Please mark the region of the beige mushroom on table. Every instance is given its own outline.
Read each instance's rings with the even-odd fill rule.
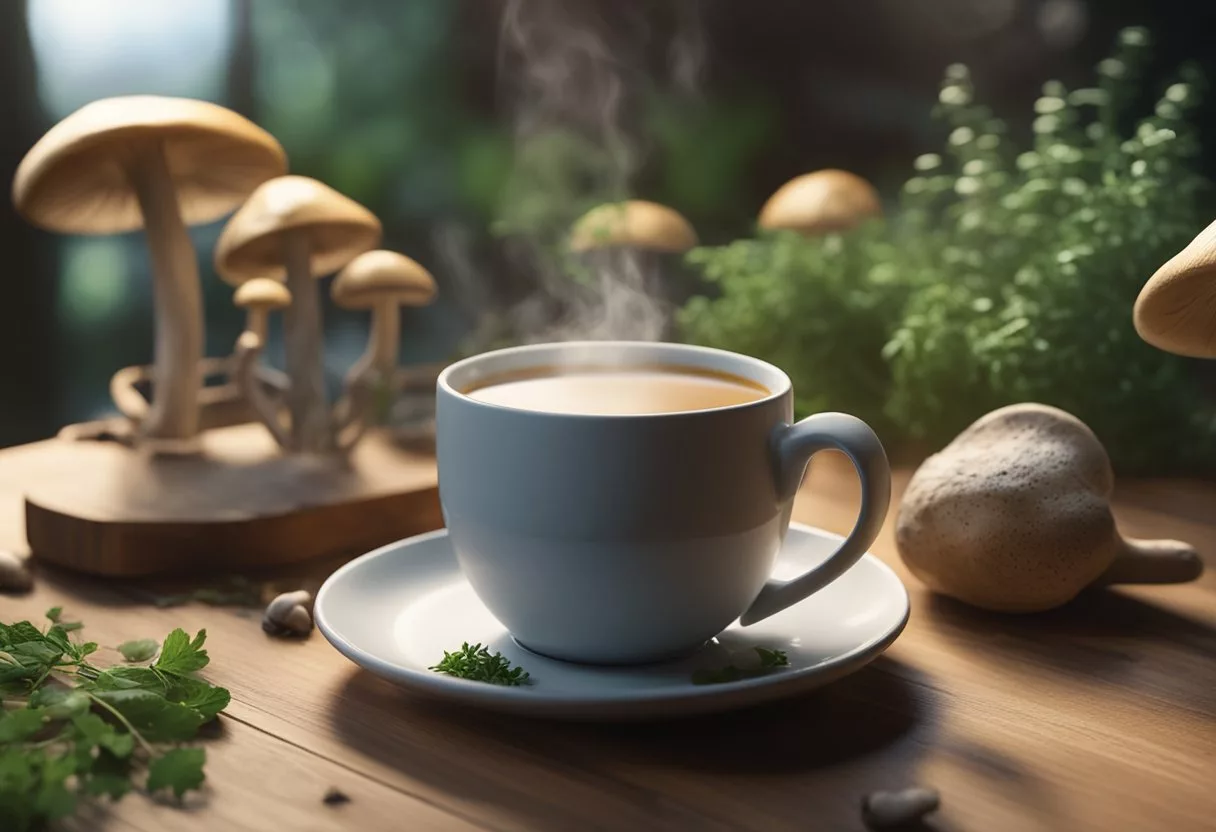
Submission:
[[[569,240],[569,249],[575,253],[611,248],[630,248],[661,253],[683,253],[699,244],[696,232],[686,218],[672,208],[651,201],[629,200],[623,202],[603,204],[590,210],[573,224]]]
[[[155,314],[155,346],[152,401],[139,422],[140,435],[167,448],[179,442],[188,445],[199,430],[199,398],[202,385],[203,311],[195,252],[185,226],[213,221],[235,209],[259,184],[286,171],[286,157],[280,144],[269,134],[235,112],[204,101],[153,96],[106,98],[86,105],[51,128],[22,159],[13,180],[12,197],[16,209],[36,226],[63,233],[99,235],[143,229],[151,257]]]
[[[340,448],[349,449],[357,441],[365,425],[372,391],[378,386],[393,384],[397,369],[400,327],[400,308],[425,306],[436,297],[436,284],[431,274],[416,261],[400,253],[383,250],[375,250],[359,255],[340,272],[331,286],[331,294],[335,303],[342,308],[372,311],[368,347],[346,376],[343,397],[336,409],[336,422]],[[354,434],[347,431],[352,425],[357,425]]]
[[[257,278],[285,279],[293,301],[285,311],[285,337],[287,368],[290,384],[287,396],[291,420],[291,448],[298,451],[321,452],[333,449],[322,363],[322,320],[316,280],[337,271],[361,253],[377,246],[381,236],[381,222],[365,207],[316,180],[300,176],[285,176],[263,183],[229,221],[219,237],[215,258],[216,270],[229,284],[238,285]]]
[[[1178,583],[1196,579],[1202,572],[1202,562],[1191,545],[1173,540],[1139,540],[1120,536],[1108,502],[1115,482],[1106,450],[1082,421],[1054,407],[1028,403],[1000,408],[979,419],[915,471],[902,498],[896,525],[896,547],[909,570],[932,590],[983,609],[1006,612],[1036,612],[1063,605],[1089,586],[1122,583]]]
[[[794,230],[809,237],[852,229],[866,220],[883,215],[881,201],[875,188],[863,178],[847,171],[835,169],[825,169],[796,177],[783,185],[767,200],[760,213],[758,223],[761,228],[772,230]]]
[[[1184,356],[1203,358],[1216,358],[1216,222],[1213,222],[1180,252],[1159,268],[1142,289],[1134,305],[1133,319],[1136,330],[1146,342],[1164,351]]]
[[[268,278],[256,278],[241,285],[234,294],[234,305],[246,311],[246,323],[234,349],[231,372],[233,381],[258,418],[281,447],[288,448],[291,442],[290,432],[283,425],[280,415],[280,402],[268,394],[258,371],[263,369],[258,361],[266,344],[269,312],[287,309],[291,303],[291,294],[283,284]],[[290,388],[284,385],[283,391]]]

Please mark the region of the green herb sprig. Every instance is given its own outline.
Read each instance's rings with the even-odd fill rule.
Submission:
[[[499,652],[491,654],[486,646],[479,644],[470,645],[465,641],[459,650],[451,652],[445,651],[443,659],[437,664],[428,669],[462,679],[506,686],[520,686],[530,683],[530,675],[520,667],[511,665],[510,661]]]
[[[759,665],[754,668],[743,669],[733,664],[722,668],[710,669],[705,668],[699,669],[692,674],[692,682],[697,685],[720,684],[766,675],[772,670],[789,665],[788,655],[784,651],[757,646],[753,648],[759,657]]]
[[[80,801],[107,797],[116,801],[135,788],[149,794],[168,789],[178,798],[204,783],[205,750],[185,745],[230,702],[229,692],[196,676],[208,663],[204,630],[191,639],[181,628],[165,637],[156,663],[99,668],[88,660],[98,649],[96,642],[77,643],[69,635],[71,625],[60,623],[62,611],[55,607],[46,614],[52,625],[44,631],[28,621],[0,625],[0,829],[27,832],[74,813]],[[155,654],[155,641],[125,644],[127,656]]]

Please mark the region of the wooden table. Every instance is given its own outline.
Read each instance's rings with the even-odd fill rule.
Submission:
[[[940,789],[944,805],[929,829],[990,831],[1216,830],[1216,570],[1188,586],[1126,589],[1094,595],[1057,612],[1033,617],[997,617],[932,597],[910,577],[895,555],[889,524],[875,551],[901,575],[913,598],[909,628],[883,658],[844,681],[797,700],[743,713],[662,724],[619,726],[555,724],[484,714],[421,701],[355,668],[316,634],[302,643],[265,637],[256,613],[195,605],[161,610],[147,605],[142,588],[43,570],[33,595],[0,598],[0,619],[37,618],[53,604],[85,622],[89,638],[110,646],[137,637],[160,637],[173,627],[206,628],[213,661],[206,674],[234,694],[217,739],[208,740],[208,787],[187,800],[185,811],[131,795],[112,811],[93,811],[68,826],[84,830],[408,830],[477,828],[503,830],[858,830],[860,796],[872,790],[924,784]],[[1211,559],[1216,552],[1216,488],[1197,484],[1141,482],[1120,489],[1119,522],[1127,534],[1186,538]],[[852,522],[858,487],[835,461],[817,466],[798,500],[797,518],[844,532]],[[4,479],[8,451],[0,454],[0,546],[20,542],[19,484]],[[352,798],[332,808],[321,800],[332,786]]]

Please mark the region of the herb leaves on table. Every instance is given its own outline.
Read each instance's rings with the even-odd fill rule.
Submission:
[[[230,693],[194,675],[208,664],[204,630],[192,639],[180,628],[167,635],[159,659],[153,664],[99,668],[88,661],[99,645],[75,640],[68,635],[82,625],[61,623],[59,607],[47,612],[52,625],[44,631],[28,621],[0,625],[0,828],[22,832],[75,813],[79,801],[107,796],[116,801],[135,788],[149,794],[166,789],[178,797],[202,785],[205,750],[180,744],[194,739],[199,729],[228,705]],[[147,660],[156,653],[156,641],[146,640],[122,645],[127,661]]]

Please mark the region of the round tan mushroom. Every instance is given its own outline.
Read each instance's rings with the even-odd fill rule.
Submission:
[[[762,208],[758,222],[760,227],[771,230],[784,229],[797,231],[809,236],[851,229],[869,218],[882,216],[882,207],[878,193],[868,181],[850,172],[834,169],[827,169],[799,176],[786,183],[773,194]]]
[[[1193,580],[1202,572],[1202,563],[1189,545],[1173,540],[1144,541],[1120,537],[1108,501],[1115,481],[1105,449],[1086,425],[1066,412],[1040,404],[1018,404],[991,412],[974,423],[917,470],[904,493],[897,519],[896,540],[899,553],[911,572],[932,590],[985,609],[1007,612],[1037,612],[1065,604],[1087,586],[1102,583],[1172,583]]]
[[[315,280],[344,266],[357,255],[377,246],[381,236],[380,221],[361,205],[316,180],[299,176],[283,176],[262,184],[223,229],[216,248],[215,262],[218,273],[228,282],[237,285],[256,278],[285,279],[293,300],[285,315],[286,358],[291,384],[288,394],[294,448],[302,451],[328,451],[332,446],[323,377],[320,307]]]
[[[398,357],[401,306],[423,306],[432,302],[436,294],[436,284],[430,273],[413,259],[392,251],[376,250],[362,254],[345,267],[332,284],[331,293],[334,302],[342,308],[371,310],[372,318],[367,349],[346,375],[343,401],[338,409],[338,431],[342,431],[357,420],[362,420],[369,401],[368,388],[376,383],[391,384],[395,376]],[[348,450],[361,434],[361,430],[339,443]]]
[[[1142,289],[1135,303],[1133,318],[1136,330],[1146,342],[1164,351],[1190,357],[1216,358],[1216,222],[1213,222],[1180,252],[1159,268]]]
[[[269,312],[284,309],[291,305],[291,294],[283,284],[268,278],[257,278],[244,283],[235,291],[233,300],[236,307],[246,310],[246,321],[245,330],[255,333],[264,343],[266,337]]]
[[[623,202],[600,205],[587,212],[572,227],[569,244],[571,251],[582,252],[611,247],[628,247],[663,253],[682,253],[696,246],[698,241],[695,231],[689,222],[680,214],[667,206],[645,200],[631,200]]]
[[[261,183],[286,171],[285,151],[271,135],[236,113],[204,101],[150,96],[109,98],[89,103],[54,126],[36,143],[17,168],[11,196],[18,211],[37,226],[62,233],[107,234],[144,228],[151,256],[156,322],[153,401],[139,428],[145,438],[189,441],[197,432],[203,339],[202,306],[195,253],[185,225],[212,221],[233,210]]]

